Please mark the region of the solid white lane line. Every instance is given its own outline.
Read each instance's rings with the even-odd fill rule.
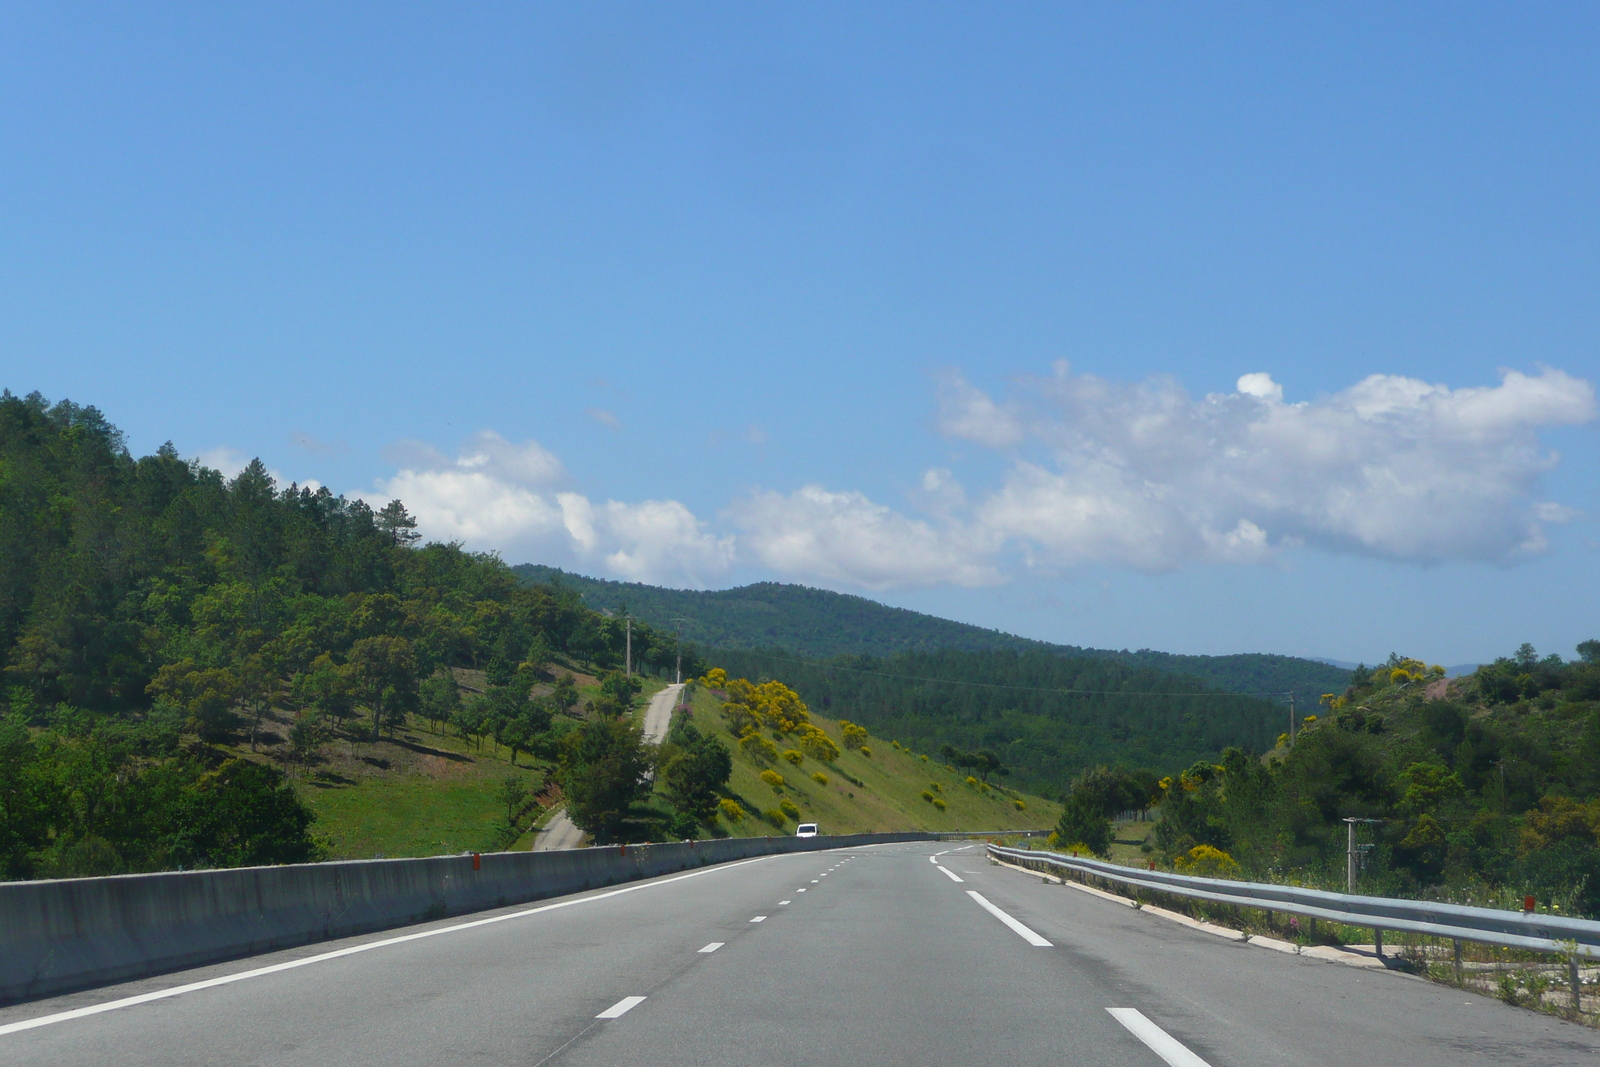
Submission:
[[[624,998],[595,1017],[599,1019],[617,1019],[648,998],[644,996],[630,996]]]
[[[938,855],[941,855],[941,853],[929,857],[930,864],[938,865]]]
[[[1210,1067],[1206,1062],[1134,1008],[1106,1008],[1112,1016],[1166,1062],[1171,1067]]]
[[[965,881],[954,872],[941,865],[935,868],[950,878],[954,881],[959,883]]]
[[[708,954],[714,952],[726,944],[722,942],[711,942],[697,951],[702,954]]]
[[[289,970],[398,944],[471,929],[639,891],[772,858],[764,856],[705,868],[685,874],[510,913],[380,940],[320,954],[62,1012],[0,1025],[0,1036],[168,998],[188,993]]]
[[[750,923],[759,923],[764,921],[768,917],[764,915],[758,915],[749,920]]]
[[[978,892],[970,890],[966,893],[981,906],[992,914],[1025,940],[1035,947],[1052,947],[1052,943],[1041,936],[991,903]]]

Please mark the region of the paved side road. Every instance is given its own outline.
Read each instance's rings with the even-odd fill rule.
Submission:
[[[659,744],[665,737],[670,725],[672,712],[684,687],[681,683],[670,685],[653,695],[646,711],[643,724],[643,735],[646,742]],[[577,848],[582,846],[584,834],[567,816],[564,809],[556,812],[535,839],[533,851],[547,851]]]
[[[1600,1036],[1584,1028],[1386,971],[1375,973],[1234,944],[985,861],[980,847],[953,843],[896,845],[760,858],[527,906],[0,1009],[0,1064],[140,1067],[175,1064],[394,1065],[466,1062],[571,1067],[805,1065],[809,1067],[952,1064],[1264,1067],[1358,1064],[1457,1067],[1493,1064],[1594,1064]],[[154,996],[95,1014],[62,1014]],[[220,980],[173,997],[165,991]]]

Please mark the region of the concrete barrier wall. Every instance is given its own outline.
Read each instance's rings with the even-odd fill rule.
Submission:
[[[375,860],[25,882],[0,883],[0,1003],[131,979],[319,941],[551,897],[753,856],[936,838],[927,832],[807,838],[732,838],[698,842],[599,847],[564,851],[483,854],[476,869],[472,855]]]

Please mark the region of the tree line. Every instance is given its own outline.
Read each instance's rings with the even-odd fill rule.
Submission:
[[[294,711],[299,744],[310,749],[327,730],[370,739],[416,715],[436,715],[521,751],[552,743],[551,724],[571,689],[533,695],[556,654],[601,673],[622,663],[626,622],[584,607],[576,593],[557,585],[526,585],[496,557],[441,543],[420,544],[414,521],[399,500],[377,509],[317,486],[278,487],[258,460],[231,479],[178,455],[170,443],[148,456],[132,457],[121,434],[93,407],[0,392],[0,668],[6,692],[4,748],[0,753],[0,867],[9,878],[87,870],[148,870],[174,865],[274,862],[317,854],[308,814],[274,767],[247,759],[230,763],[221,743],[254,741],[263,718],[273,707]],[[635,622],[631,639],[636,670],[666,671],[680,651],[673,636]],[[450,668],[482,669],[490,682],[484,698],[461,701]],[[248,831],[252,810],[286,812],[270,833]],[[691,647],[684,664],[691,673],[703,667]],[[137,809],[147,817],[120,819],[112,813]]]

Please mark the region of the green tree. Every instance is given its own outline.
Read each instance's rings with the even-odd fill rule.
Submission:
[[[448,721],[460,704],[459,688],[450,669],[442,666],[419,686],[419,707],[425,718],[438,730],[442,730],[442,724]]]
[[[728,782],[732,769],[732,754],[717,738],[701,734],[690,721],[684,720],[673,727],[660,751],[658,779],[663,792],[675,808],[705,823],[714,819],[720,794]]]
[[[647,777],[651,763],[638,727],[623,719],[602,719],[585,723],[565,738],[558,777],[567,801],[568,814],[574,823],[602,844],[619,840],[632,819],[631,806],[649,793]]]
[[[412,646],[406,638],[397,636],[374,636],[356,641],[350,650],[349,663],[353,674],[356,690],[365,701],[372,713],[372,739],[378,740],[383,726],[393,727],[404,722],[406,713],[417,705],[416,661]]]

